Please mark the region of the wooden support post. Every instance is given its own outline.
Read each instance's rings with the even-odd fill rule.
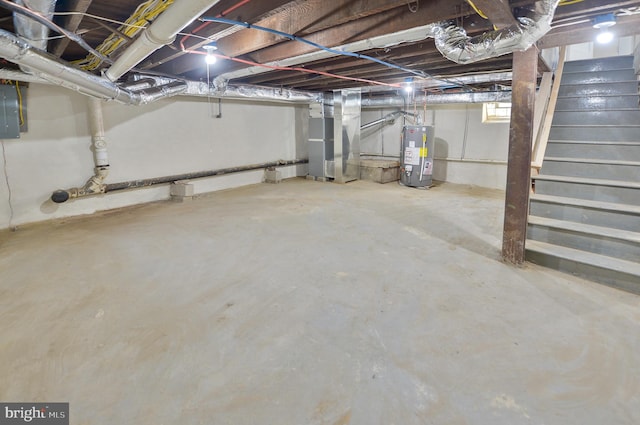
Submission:
[[[522,264],[525,259],[525,246],[529,197],[531,181],[530,174],[534,119],[534,109],[536,89],[538,52],[537,47],[533,46],[523,52],[514,52],[513,59],[512,105],[509,138],[509,146],[506,193],[502,256],[505,261],[517,265]]]

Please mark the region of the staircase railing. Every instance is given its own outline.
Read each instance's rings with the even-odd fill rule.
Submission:
[[[544,73],[542,79],[538,93],[536,104],[533,140],[531,169],[533,174],[537,175],[542,165],[548,141],[560,87],[565,58],[566,49],[564,46],[560,48],[558,64],[555,73],[555,78],[552,72]]]

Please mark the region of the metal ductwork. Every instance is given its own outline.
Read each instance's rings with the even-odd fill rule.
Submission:
[[[42,50],[46,50],[48,41],[49,29],[44,25],[35,21],[30,18],[14,12],[13,19],[16,33],[28,41],[33,46]],[[15,3],[21,6],[27,7],[33,11],[38,13],[50,20],[52,19],[56,4],[56,0],[29,0],[26,4],[24,0],[14,0]]]
[[[490,32],[474,37],[469,37],[463,28],[447,22],[432,25],[431,35],[435,40],[436,47],[447,59],[460,64],[466,64],[511,53],[515,51],[522,51],[527,49],[536,42],[550,30],[553,17],[560,0],[541,0],[536,3],[536,8],[531,17],[516,17],[518,23],[506,28]]]
[[[30,72],[36,76],[51,83],[62,86],[81,93],[104,100],[114,100],[121,103],[136,105],[145,104],[161,98],[179,94],[185,91],[188,85],[184,82],[175,80],[164,86],[156,87],[143,91],[131,91],[101,77],[78,69],[71,66],[44,51],[35,48],[18,37],[4,30],[0,30],[0,56],[19,65],[28,67]]]
[[[444,104],[467,103],[502,102],[511,102],[511,91],[506,91],[482,92],[471,92],[449,93],[436,94],[418,95],[411,98],[411,103],[422,104]],[[366,97],[362,97],[361,108],[389,108],[406,107],[407,99],[397,94],[396,96],[383,96],[370,98]]]
[[[177,33],[183,29],[209,9],[219,2],[219,0],[194,0],[186,1],[176,1],[154,21],[117,59],[109,69],[105,72],[105,76],[111,81],[115,81],[156,50],[174,41]]]

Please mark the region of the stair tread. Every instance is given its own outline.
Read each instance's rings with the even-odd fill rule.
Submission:
[[[621,240],[640,244],[640,233],[624,230],[569,221],[536,216],[529,216],[528,223],[531,224],[549,227],[594,235]]]
[[[598,108],[600,109],[594,108],[570,109],[557,109],[556,107],[555,112],[573,112],[577,113],[594,112],[604,112],[602,113],[611,112],[627,112],[631,111],[640,112],[640,108]]]
[[[596,141],[574,140],[549,139],[548,143],[574,144],[582,144],[605,145],[614,145],[635,146],[640,146],[640,141],[636,142],[622,141]]]
[[[581,263],[640,277],[640,263],[633,262],[603,255],[561,246],[533,240],[526,240],[526,250],[554,256],[565,259]]]
[[[640,124],[553,124],[552,127],[586,127],[595,128],[614,128],[627,127],[640,128]]]
[[[640,166],[640,161],[613,160],[609,159],[601,159],[583,158],[561,157],[545,157],[543,161],[569,162],[576,163],[601,164],[606,165],[613,165],[636,166]]]
[[[635,214],[640,215],[640,206],[599,201],[565,197],[559,196],[539,194],[532,194],[530,199],[537,201],[551,203],[578,206],[596,209],[606,210],[618,212]]]
[[[549,175],[541,174],[536,176],[532,176],[533,180],[562,181],[560,182],[574,183],[587,184],[603,186],[621,187],[635,189],[640,189],[640,182],[617,180],[600,179],[592,178],[568,176]]]

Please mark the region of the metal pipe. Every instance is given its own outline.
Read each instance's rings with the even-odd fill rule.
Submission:
[[[387,122],[392,123],[395,121],[396,117],[407,114],[405,111],[396,111],[386,115],[383,117],[373,121],[365,124],[360,127],[361,131],[379,124],[386,124]]]
[[[115,81],[156,50],[173,42],[177,33],[183,29],[209,9],[219,2],[219,0],[193,0],[189,1],[178,1],[174,3],[166,10],[125,50],[105,73],[105,77],[111,81]]]
[[[135,180],[109,184],[104,185],[104,191],[100,193],[105,193],[122,190],[127,190],[146,187],[163,184],[171,183],[176,181],[202,178],[248,171],[277,167],[304,164],[308,163],[308,159],[298,159],[294,160],[281,160],[256,164],[205,171],[181,174],[147,179]],[[66,190],[60,190],[53,193],[51,198],[53,202],[62,203],[71,198],[78,197]],[[79,196],[91,195],[96,193],[87,193]]]
[[[275,161],[236,167],[232,167],[214,170],[204,171],[154,178],[115,183],[106,185],[106,192],[146,187],[156,185],[169,183],[182,180],[188,180],[234,173],[276,167],[304,164],[308,163],[308,159],[297,159],[295,160],[281,160]]]

